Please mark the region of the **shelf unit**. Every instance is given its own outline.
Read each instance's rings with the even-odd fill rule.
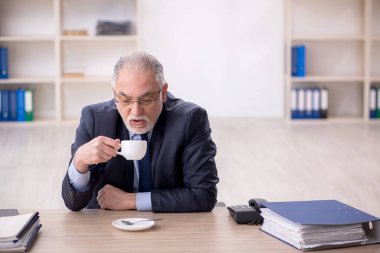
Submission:
[[[296,87],[327,87],[329,91],[329,118],[325,120],[316,120],[320,122],[369,122],[369,91],[371,84],[380,81],[380,0],[286,0],[285,38],[286,58],[285,81],[285,113],[287,120],[296,122],[309,121],[311,120],[292,120],[290,111],[291,101],[291,88]],[[291,46],[303,43],[306,47],[306,77],[291,77]]]
[[[0,89],[9,89],[26,88],[34,90],[34,111],[35,121],[27,124],[42,125],[49,123],[55,124],[78,121],[82,107],[85,105],[111,99],[113,95],[110,86],[114,65],[120,56],[131,52],[139,48],[138,22],[139,14],[139,0],[35,0],[31,1],[11,0],[0,0],[0,45],[8,47],[9,53],[9,79],[0,79]],[[102,36],[96,35],[96,20],[110,20],[115,21],[130,20],[132,25],[130,34],[121,36]],[[66,78],[63,73],[69,69],[79,70],[85,76],[80,78]],[[86,30],[88,35],[64,35],[65,30]],[[21,124],[17,123],[1,122],[1,124]]]

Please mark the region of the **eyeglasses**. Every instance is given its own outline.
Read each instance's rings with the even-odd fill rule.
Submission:
[[[153,93],[151,93],[145,97],[141,98],[137,100],[127,99],[120,99],[120,96],[115,94],[115,91],[114,93],[115,99],[114,97],[115,103],[116,103],[122,106],[130,106],[134,104],[132,103],[136,103],[141,106],[147,106],[151,104],[158,99],[161,92],[162,88],[158,91]]]

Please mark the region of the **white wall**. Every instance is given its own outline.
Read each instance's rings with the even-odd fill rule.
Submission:
[[[222,117],[226,116],[281,117],[284,111],[284,83],[283,78],[284,74],[284,23],[284,1],[280,0],[172,0],[140,0],[140,48],[153,54],[163,63],[166,78],[169,84],[169,89],[178,97],[195,102],[207,109],[210,116]]]

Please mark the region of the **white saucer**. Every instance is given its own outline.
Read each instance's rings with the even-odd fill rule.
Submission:
[[[135,222],[141,220],[145,220],[145,218],[121,218],[123,219],[114,220],[112,223],[113,226],[117,228],[122,230],[135,231],[144,230],[152,227],[156,223],[152,220],[142,221],[132,225],[128,225],[122,222],[122,220],[126,221]]]

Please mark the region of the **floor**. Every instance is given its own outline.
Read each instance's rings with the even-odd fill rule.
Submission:
[[[228,205],[237,204],[245,204],[251,198],[264,198],[270,201],[310,200],[315,199],[337,199],[380,217],[380,124],[351,123],[347,124],[316,124],[306,123],[296,124],[278,120],[268,120],[233,118],[216,118],[211,120],[214,140],[218,148],[216,160],[220,179],[218,199]],[[76,125],[66,125],[18,126],[20,125],[0,125],[0,208],[17,208],[48,209],[64,208],[61,196],[61,182],[66,171],[70,155],[70,146],[74,138]]]

